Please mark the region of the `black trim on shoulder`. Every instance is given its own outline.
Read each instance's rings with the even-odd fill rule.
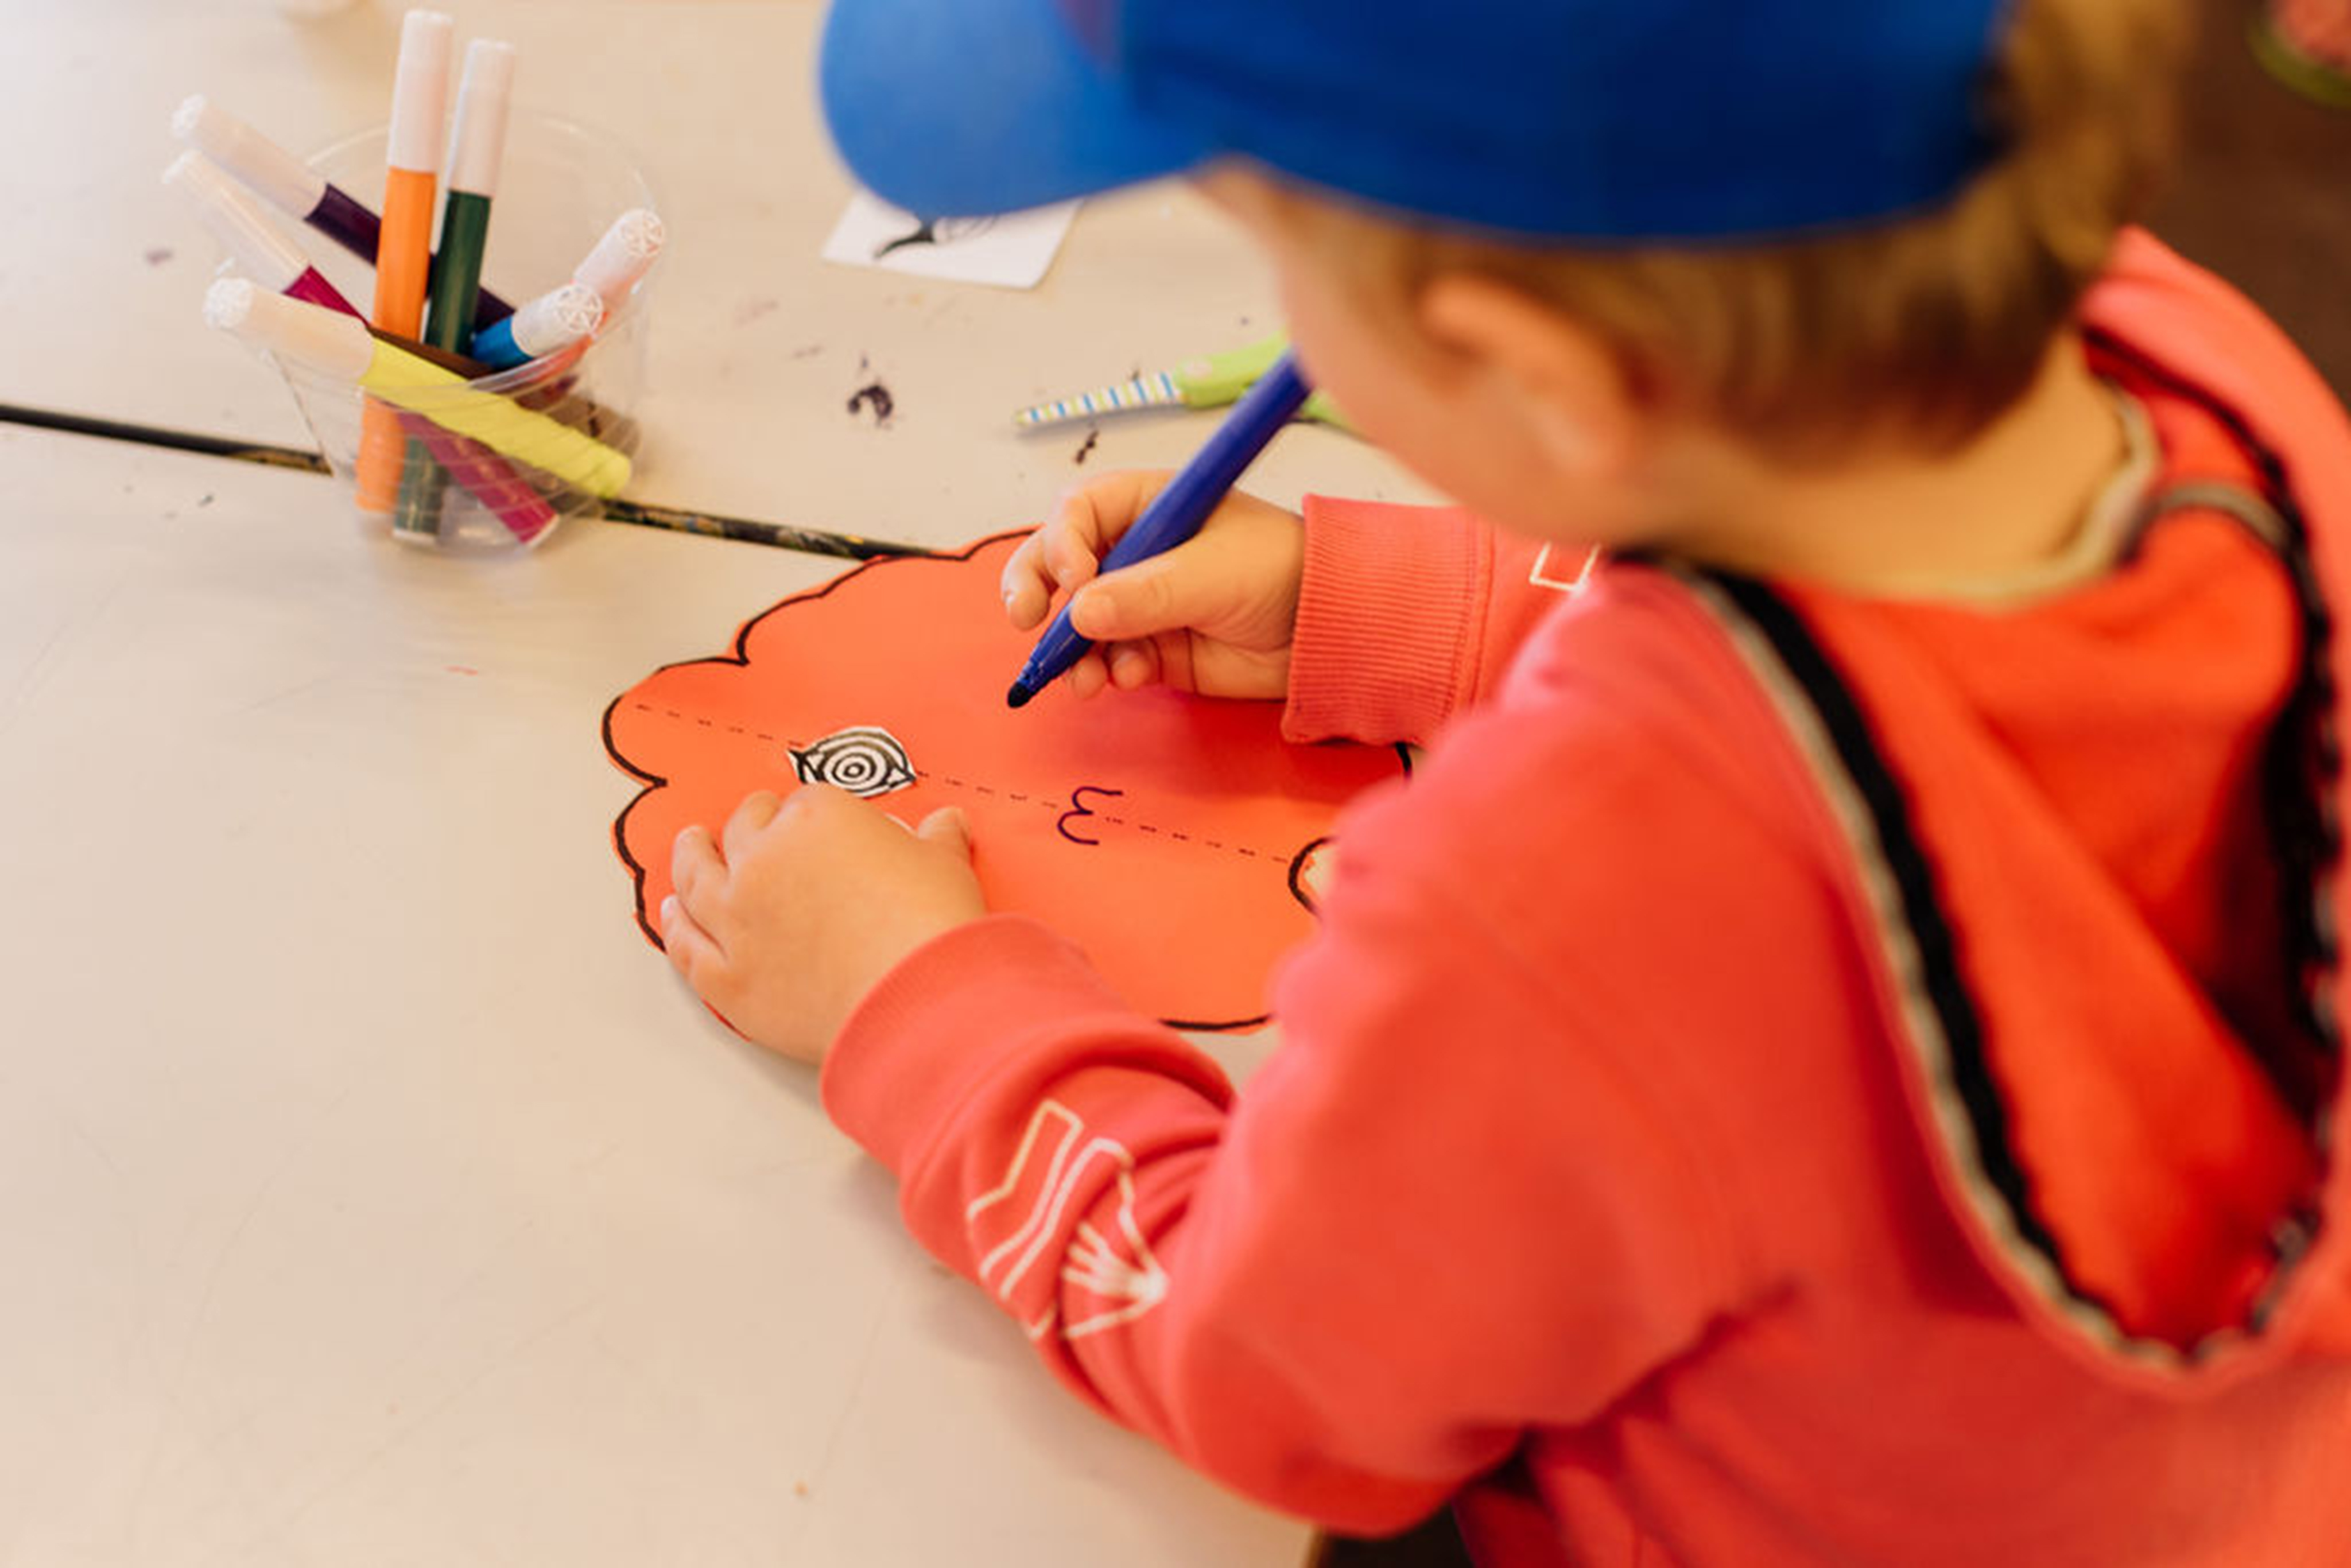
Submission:
[[[1816,714],[1876,831],[1876,849],[1893,882],[1918,958],[1918,982],[1940,1028],[1949,1074],[1972,1129],[1976,1163],[2005,1203],[2017,1237],[2042,1255],[2076,1299],[2105,1312],[2105,1304],[2071,1280],[2060,1246],[2034,1208],[2030,1177],[2014,1155],[2009,1112],[1986,1054],[1981,1019],[1960,966],[1957,937],[1941,907],[1932,865],[1912,826],[1905,791],[1877,747],[1871,727],[1846,683],[1797,614],[1772,591],[1752,580],[1709,573],[1708,579],[1763,635],[1796,688]]]
[[[2233,408],[2110,332],[2093,328],[2085,334],[2096,350],[2130,366],[2132,373],[2197,406],[2221,425],[2257,469],[2263,501],[2278,520],[2282,538],[2270,541],[2289,573],[2300,613],[2302,670],[2270,738],[2264,759],[2265,799],[2273,842],[2283,872],[2279,890],[2303,1021],[2328,1069],[2315,1103],[2296,1103],[2310,1119],[2317,1149],[2329,1154],[2333,1131],[2325,1112],[2343,1070],[2343,1041],[2330,995],[2341,964],[2339,934],[2335,927],[2332,899],[2345,853],[2343,827],[2336,806],[2343,777],[2339,692],[2334,672],[2335,618],[2317,577],[2307,526],[2283,459]],[[2312,1099],[2307,1090],[2294,1096],[2300,1103]]]
[[[1934,862],[1916,832],[1904,787],[1880,749],[1862,705],[1800,614],[1762,582],[1667,560],[1654,563],[1681,577],[1717,616],[1789,727],[1855,856],[1910,1041],[1926,1071],[1933,1113],[1970,1202],[1991,1236],[2077,1327],[2104,1345],[2161,1367],[2192,1366],[2263,1325],[2316,1239],[2321,1219],[2315,1191],[2275,1223],[2271,1279],[2242,1324],[2220,1328],[2187,1348],[2130,1335],[2098,1294],[2071,1278],[2010,1140],[2011,1114],[1988,1059],[1981,1012],[1966,979],[1960,937],[1938,899]],[[2207,410],[2241,447],[2262,477],[2261,496],[2231,486],[2190,485],[2155,497],[2143,521],[2189,507],[2210,507],[2239,519],[2281,559],[2292,584],[2300,620],[2299,671],[2268,742],[2264,782],[2301,1014],[2325,1068],[2318,1092],[2281,1082],[2324,1162],[2332,1155],[2328,1113],[2342,1071],[2343,1042],[2333,1003],[2341,958],[2332,902],[2344,852],[2337,801],[2343,775],[2332,615],[2317,578],[2308,535],[2282,461],[2233,410],[2118,341],[2094,332],[2098,346],[2163,388]]]

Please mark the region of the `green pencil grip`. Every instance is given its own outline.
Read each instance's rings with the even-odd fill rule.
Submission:
[[[1285,335],[1277,334],[1238,349],[1188,360],[1171,372],[1186,407],[1213,408],[1232,404],[1268,371],[1290,344]],[[1312,392],[1297,416],[1356,434],[1325,392]]]

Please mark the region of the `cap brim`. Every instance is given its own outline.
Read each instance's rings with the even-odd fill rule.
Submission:
[[[1186,170],[1212,152],[1197,138],[1141,116],[1107,73],[1086,55],[1050,0],[834,0],[820,47],[820,88],[828,125],[844,160],[861,182],[886,200],[925,217],[992,214],[1036,206]]]

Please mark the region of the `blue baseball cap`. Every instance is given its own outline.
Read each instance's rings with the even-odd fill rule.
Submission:
[[[1443,224],[1536,238],[1613,242],[1753,239],[1895,216],[1946,199],[2000,150],[1983,87],[2004,26],[2007,0],[832,0],[821,44],[820,92],[832,135],[854,174],[883,197],[925,216],[970,215],[1040,205],[1243,155],[1311,185]]]

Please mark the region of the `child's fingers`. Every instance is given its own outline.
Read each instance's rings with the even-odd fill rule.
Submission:
[[[1024,630],[1042,621],[1055,593],[1073,589],[1092,578],[1102,559],[1168,479],[1166,472],[1124,471],[1107,475],[1062,494],[1048,521],[1017,548],[1000,574],[999,589],[1013,623]]]
[[[1096,640],[1136,640],[1160,633],[1213,627],[1229,613],[1234,589],[1229,578],[1217,572],[1215,555],[1200,553],[1196,541],[1123,568],[1089,583],[1072,598],[1071,628]]]
[[[706,995],[716,982],[717,973],[726,960],[715,939],[687,915],[680,899],[674,894],[664,901],[659,914],[664,951],[674,968],[698,993]]]
[[[673,844],[672,882],[677,897],[688,913],[699,916],[726,876],[726,865],[707,828],[693,823],[679,832]]]
[[[722,840],[724,858],[730,863],[739,861],[747,852],[753,841],[775,818],[781,805],[780,798],[771,791],[758,790],[746,797],[725,824]]]
[[[1074,696],[1082,699],[1098,695],[1109,683],[1109,673],[1102,654],[1098,648],[1084,654],[1066,671],[1061,679]]]
[[[961,809],[953,805],[937,809],[927,815],[914,831],[915,836],[925,841],[953,849],[960,857],[968,860],[971,851],[968,820]]]
[[[1103,537],[1106,530],[1090,493],[1081,492],[1065,499],[1054,520],[1043,532],[1043,568],[1058,589],[1073,590],[1094,576],[1101,556],[1107,552],[1112,539]]]
[[[1049,600],[1052,593],[1091,575],[1101,554],[1112,540],[1104,538],[1104,515],[1093,495],[1097,486],[1079,486],[1065,492],[1057,499],[1052,515],[1018,547],[1000,575],[1008,607],[1018,597],[1024,604],[1039,594]]]
[[[1136,690],[1160,678],[1160,661],[1155,643],[1149,641],[1121,643],[1113,645],[1107,653],[1108,674],[1111,684],[1122,690]]]
[[[1024,538],[1008,559],[999,575],[999,588],[1010,617],[1023,630],[1041,622],[1055,592],[1067,584],[1063,574],[1075,569],[1084,547],[1071,543],[1068,517],[1074,497],[1064,497],[1052,518]],[[1084,571],[1092,572],[1092,556],[1082,556]]]
[[[1008,560],[1000,575],[999,584],[1008,617],[1017,629],[1028,630],[1041,622],[1050,601],[1051,586],[1043,574],[1044,531],[1040,529],[1024,539]]]

